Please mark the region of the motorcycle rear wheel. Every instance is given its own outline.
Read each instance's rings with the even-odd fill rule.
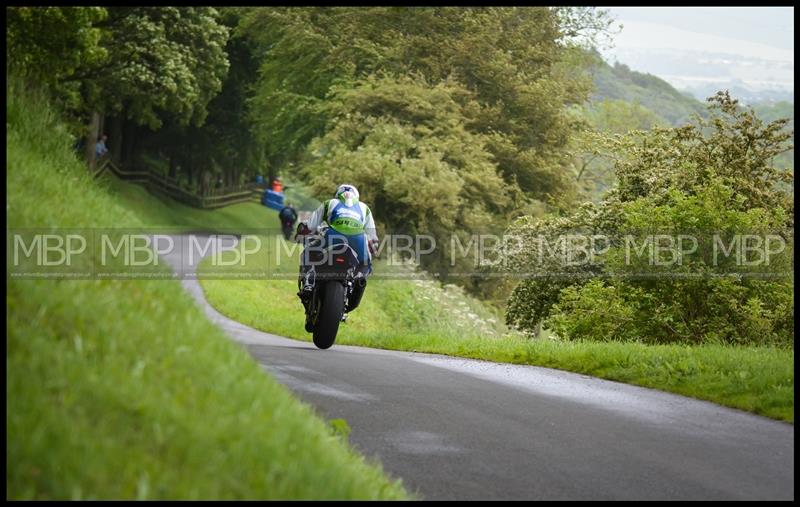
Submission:
[[[336,337],[343,313],[344,299],[344,286],[339,281],[330,281],[325,284],[322,303],[317,321],[314,327],[313,336],[313,341],[316,346],[321,349],[326,349],[332,346]]]

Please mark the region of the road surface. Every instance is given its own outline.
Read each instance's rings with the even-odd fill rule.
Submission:
[[[408,489],[426,499],[632,500],[792,500],[794,496],[794,425],[676,395],[547,368],[501,364],[433,355],[335,345],[329,350],[319,350],[311,343],[288,339],[255,330],[225,317],[208,304],[196,280],[181,281],[211,319],[233,339],[244,346],[261,366],[327,419],[344,418],[351,426],[350,443],[364,455],[379,460],[390,476],[401,478]],[[180,251],[164,257],[175,269],[193,270]],[[347,333],[344,323],[339,333]]]

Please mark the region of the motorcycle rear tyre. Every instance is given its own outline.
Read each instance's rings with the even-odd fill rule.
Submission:
[[[344,299],[344,286],[339,281],[330,281],[325,284],[322,305],[313,333],[313,341],[316,346],[321,349],[326,349],[332,346],[336,337],[343,313]]]

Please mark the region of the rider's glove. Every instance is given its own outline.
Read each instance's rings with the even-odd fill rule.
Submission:
[[[303,236],[304,236],[308,235],[311,231],[310,230],[304,222],[302,222],[298,224],[295,237],[295,241],[301,241]]]
[[[368,241],[368,246],[370,253],[374,255],[377,252],[379,243],[377,240],[373,239]]]

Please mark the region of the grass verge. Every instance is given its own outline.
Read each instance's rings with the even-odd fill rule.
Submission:
[[[122,181],[110,174],[104,174],[98,183],[112,199],[118,202],[121,207],[135,214],[138,220],[150,227],[164,227],[189,231],[203,230],[224,233],[235,233],[243,229],[279,229],[279,222],[276,211],[255,202],[236,204],[213,210],[193,208],[182,204],[166,197],[153,195],[141,185]]]
[[[7,499],[399,499],[408,497],[401,484],[386,477],[380,467],[354,452],[334,430],[260,368],[244,351],[214,327],[176,281],[110,280],[24,280],[8,276],[7,283]],[[128,191],[125,198],[95,184],[69,150],[70,140],[46,101],[10,80],[7,90],[7,228],[54,227],[129,227],[161,225],[155,218],[161,217],[166,225],[248,226],[258,205],[243,205],[197,215]],[[130,199],[141,199],[141,207],[131,206]]]

